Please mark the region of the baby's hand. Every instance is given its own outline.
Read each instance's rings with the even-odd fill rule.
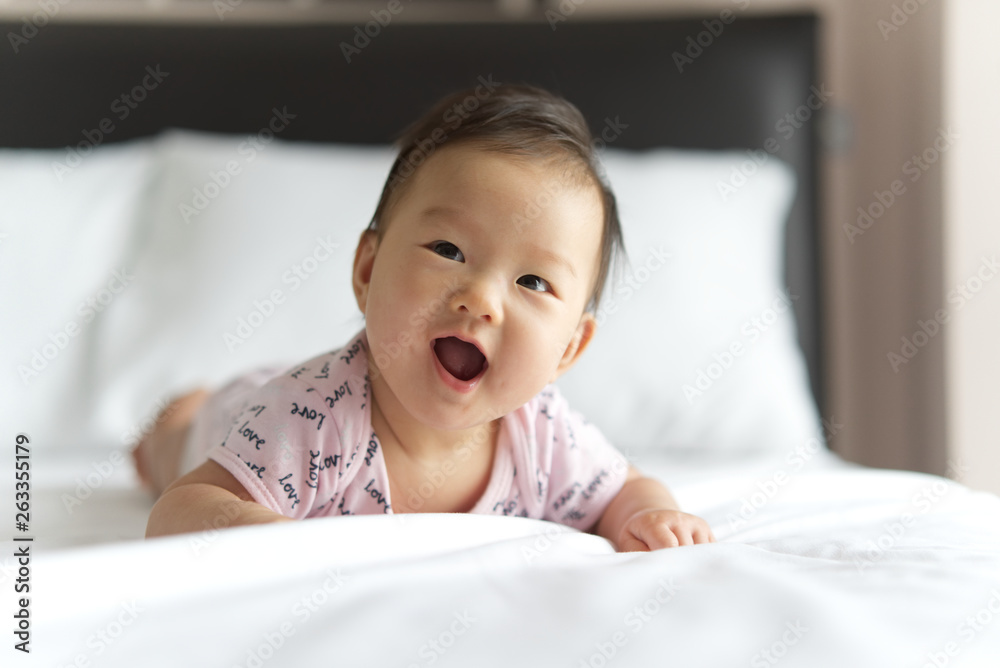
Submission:
[[[647,551],[693,544],[715,542],[715,538],[706,522],[701,518],[678,510],[666,509],[646,509],[631,516],[625,523],[616,542],[619,552],[638,551]]]

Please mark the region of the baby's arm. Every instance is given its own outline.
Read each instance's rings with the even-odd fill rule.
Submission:
[[[209,460],[167,487],[154,505],[147,524],[146,537],[150,537],[215,529],[222,527],[269,523],[292,520],[254,501],[244,487],[227,471],[213,460]]]
[[[619,551],[647,551],[676,546],[712,542],[716,540],[704,519],[680,511],[675,500],[667,489],[656,480],[644,476],[631,465],[625,484],[608,506],[596,526],[596,533],[613,542]]]

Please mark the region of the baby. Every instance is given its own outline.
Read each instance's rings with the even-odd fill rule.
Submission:
[[[347,345],[287,369],[254,371],[211,395],[203,390],[183,397],[165,410],[156,430],[136,447],[139,476],[159,495],[148,522],[147,537],[202,530],[223,512],[233,526],[344,514],[458,512],[510,515],[550,520],[603,536],[621,551],[642,551],[715,541],[706,521],[681,511],[667,489],[630,466],[597,429],[571,410],[552,382],[576,363],[595,334],[595,313],[613,257],[621,251],[621,235],[614,197],[601,175],[585,118],[572,104],[545,91],[528,86],[502,85],[481,99],[464,90],[444,99],[405,132],[369,229],[362,233],[353,262],[353,290],[366,325]]]

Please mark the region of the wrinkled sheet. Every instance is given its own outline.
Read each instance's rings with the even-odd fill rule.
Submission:
[[[636,465],[667,483],[685,509],[706,518],[719,542],[647,553],[617,554],[604,539],[544,522],[518,518],[460,515],[357,516],[140,540],[152,499],[137,489],[129,467],[120,463],[82,500],[80,484],[103,456],[36,463],[31,581],[31,655],[16,653],[8,630],[3,665],[62,666],[380,666],[881,666],[1000,666],[1000,498],[936,476],[849,466],[824,451],[812,455],[731,459],[645,455]],[[9,593],[17,573],[6,548],[0,585]]]

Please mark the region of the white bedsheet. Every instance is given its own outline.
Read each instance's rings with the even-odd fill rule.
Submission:
[[[112,473],[68,514],[66,506],[89,471],[100,469],[106,455],[34,462],[31,655],[16,653],[8,630],[3,665],[74,666],[566,666],[999,666],[1000,655],[1000,498],[933,476],[849,466],[822,451],[798,469],[796,460],[774,457],[727,461],[665,456],[636,463],[671,486],[683,507],[710,522],[719,542],[643,554],[616,554],[605,540],[534,520],[460,515],[345,517],[140,541],[151,500],[135,488],[129,465],[112,462]],[[7,548],[0,586],[10,592],[15,574]]]

